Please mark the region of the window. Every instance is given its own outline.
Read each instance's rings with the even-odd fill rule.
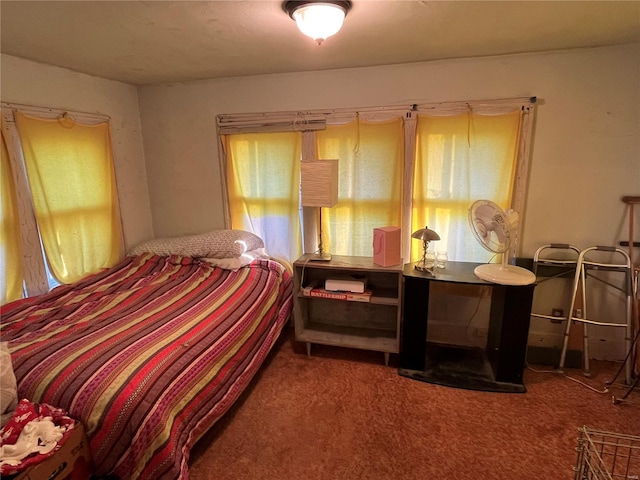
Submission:
[[[2,235],[2,241],[0,245],[0,268],[3,273],[0,283],[0,305],[23,297],[23,280],[24,276],[22,264],[22,252],[17,198],[13,178],[13,174],[6,145],[4,132],[2,132],[1,141],[1,197],[0,224]]]
[[[226,177],[231,228],[251,231],[262,238],[270,255],[287,259],[298,257],[302,251],[302,236],[300,220],[299,193],[299,180],[300,174],[299,161],[301,153],[301,134],[297,132],[278,132],[274,133],[255,133],[231,135],[227,137],[226,148],[228,159],[226,166]]]
[[[470,112],[449,116],[418,115],[412,210],[412,231],[428,226],[439,234],[441,240],[433,243],[434,250],[446,250],[450,259],[464,261],[488,261],[492,255],[481,246],[470,233],[468,217],[469,206],[477,199],[490,199],[505,209],[511,205],[517,157],[521,114],[519,110],[499,115],[483,115]],[[420,254],[420,246],[413,243],[411,260],[417,260]]]
[[[419,259],[421,245],[411,241],[410,233],[427,225],[439,233],[441,240],[431,245],[440,250],[447,250],[450,260],[484,262],[492,256],[475,241],[468,222],[468,209],[476,199],[490,199],[504,208],[513,208],[522,213],[535,97],[481,102],[413,105],[409,108],[394,107],[378,107],[356,112],[348,110],[321,112],[281,112],[277,114],[222,115],[218,117],[218,132],[227,144],[242,136],[242,131],[259,132],[293,130],[303,132],[302,156],[288,156],[286,162],[323,158],[339,160],[340,170],[339,204],[323,211],[323,243],[332,254],[372,256],[372,228],[395,225],[403,228],[403,257],[406,262]],[[251,230],[253,224],[261,222],[259,213],[254,218],[245,211],[244,228]],[[303,218],[301,227],[307,234],[316,217],[309,215]],[[229,191],[228,208],[232,213],[238,210],[236,199]],[[299,191],[291,186],[289,193],[292,204],[297,206]],[[268,183],[276,178],[261,170],[261,182]],[[227,148],[223,153],[227,162],[237,161]],[[318,243],[305,240],[306,251],[310,252]],[[252,172],[259,174],[257,165]]]
[[[7,154],[14,176],[14,186],[18,194],[18,212],[22,242],[25,290],[29,296],[46,292],[50,286],[47,277],[50,273],[61,283],[71,283],[91,273],[114,264],[121,258],[123,243],[111,149],[109,125],[105,118],[89,115],[87,123],[83,115],[40,109],[31,109],[27,112],[3,104],[3,134],[7,144]],[[3,277],[8,278],[15,273],[15,267],[6,266],[3,270]],[[85,123],[75,119],[76,115],[83,117]],[[3,196],[3,211],[6,202]]]
[[[339,203],[334,207],[323,210],[323,236],[330,252],[339,255],[371,256],[372,247],[372,232],[374,228],[387,225],[399,225],[401,221],[403,156],[404,152],[402,119],[398,118],[390,121],[380,122],[369,122],[358,119],[345,125],[327,126],[326,130],[316,132],[315,136],[318,154],[318,158],[329,159],[339,158]]]

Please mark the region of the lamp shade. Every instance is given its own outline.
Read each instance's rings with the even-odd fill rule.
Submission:
[[[351,7],[351,1],[328,0],[324,1],[312,0],[305,0],[301,1],[288,1],[284,3],[284,9],[295,21],[300,31],[304,34],[310,37],[320,44],[329,37],[337,33],[341,28],[347,12]]]
[[[301,162],[301,187],[302,205],[308,207],[332,207],[338,203],[338,159],[320,160],[305,161]]]
[[[417,239],[428,242],[434,240],[440,240],[439,236],[436,232],[432,230],[427,227],[423,228],[425,229],[420,229],[416,231],[412,234],[412,238]]]

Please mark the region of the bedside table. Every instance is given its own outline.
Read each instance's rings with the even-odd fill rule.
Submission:
[[[312,343],[384,352],[385,365],[388,365],[390,353],[398,353],[400,346],[400,329],[402,301],[403,264],[387,267],[375,265],[372,257],[342,256],[333,256],[330,262],[309,261],[311,255],[304,255],[294,262],[294,327],[296,341],[306,342],[308,355],[310,355]],[[313,296],[308,287],[304,293],[304,288],[313,285],[323,289],[325,280],[345,276],[363,277],[366,281],[366,289],[371,291],[371,295],[360,296],[356,294],[355,299],[345,298],[346,294],[328,295],[338,297],[338,299]]]

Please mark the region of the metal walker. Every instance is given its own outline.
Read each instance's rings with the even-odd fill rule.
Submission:
[[[633,359],[632,351],[633,343],[632,300],[632,265],[628,254],[620,248],[604,246],[595,246],[584,249],[578,257],[573,285],[573,292],[568,315],[559,365],[559,369],[563,369],[567,351],[571,326],[575,322],[583,324],[583,349],[584,375],[589,375],[588,325],[624,328],[626,353],[625,364],[625,381],[627,385],[631,384]],[[626,313],[624,322],[612,322],[590,319],[587,312],[588,302],[586,283],[587,277],[592,278],[621,291],[625,295]],[[622,273],[624,277],[622,287],[611,283],[597,275],[596,272],[607,272]],[[581,287],[582,299],[582,316],[576,316],[574,311],[579,287]],[[608,262],[603,258],[608,256]]]

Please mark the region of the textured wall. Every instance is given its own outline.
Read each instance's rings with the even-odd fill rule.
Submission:
[[[532,152],[526,208],[522,215],[524,226],[520,255],[531,256],[539,245],[551,242],[569,242],[581,247],[599,244],[613,245],[627,236],[626,216],[620,196],[640,193],[640,44],[533,54],[479,58],[305,73],[231,78],[140,88],[139,93],[149,185],[156,236],[196,233],[223,226],[222,195],[215,124],[215,115],[223,113],[300,110],[487,99],[536,95],[539,99]],[[595,356],[620,356],[621,332],[595,328],[591,330]],[[557,325],[533,322],[532,335],[540,345],[557,344],[560,333]],[[603,293],[600,309],[610,317],[622,315],[623,304]],[[542,293],[536,300],[536,308],[548,311],[559,303],[558,296]]]
[[[144,157],[137,92],[136,87],[123,83],[106,80],[91,76],[6,55],[1,55],[1,101],[7,102],[104,114],[110,116],[113,149],[126,246],[130,247],[141,241],[153,237],[153,232]]]

